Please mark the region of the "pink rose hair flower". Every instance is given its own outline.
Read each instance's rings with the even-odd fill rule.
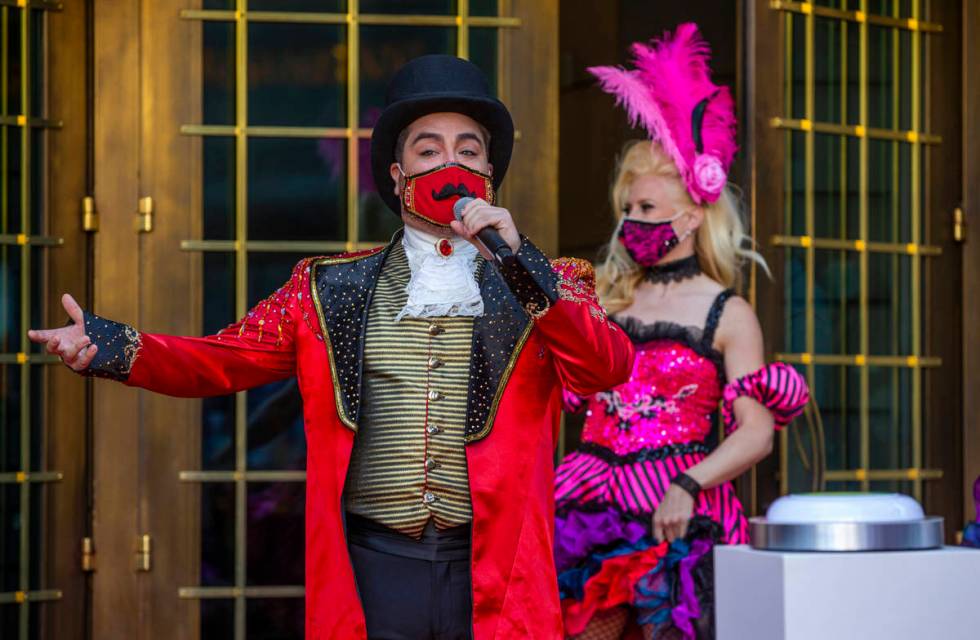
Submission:
[[[618,67],[592,67],[587,70],[599,79],[601,88],[616,97],[617,103],[625,107],[632,125],[641,125],[672,159],[683,179],[691,198],[698,204],[715,202],[723,192],[736,150],[736,125],[733,100],[729,88],[712,83],[709,65],[709,48],[700,35],[697,24],[687,23],[679,26],[673,35],[667,34],[649,44],[635,43],[632,47],[635,69],[625,69]]]

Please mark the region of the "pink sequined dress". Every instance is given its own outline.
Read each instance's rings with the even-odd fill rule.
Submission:
[[[777,362],[726,385],[722,355],[713,346],[714,334],[731,290],[716,297],[703,329],[664,322],[644,325],[633,318],[613,318],[636,344],[636,361],[629,381],[585,400],[587,415],[580,448],[566,457],[556,472],[556,558],[566,629],[570,635],[582,632],[594,614],[627,604],[636,611],[635,624],[650,624],[685,638],[706,637],[712,634],[710,547],[715,543],[745,543],[749,535],[744,511],[730,482],[704,491],[697,498],[687,537],[668,546],[652,538],[651,520],[673,477],[701,461],[710,452],[705,442],[720,404],[728,433],[737,427],[731,405],[743,394],[756,398],[772,411],[778,428],[788,424],[802,409],[808,398],[805,381],[793,368]],[[577,399],[567,395],[566,402],[574,406]]]

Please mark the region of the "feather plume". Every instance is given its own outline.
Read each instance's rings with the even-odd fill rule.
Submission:
[[[587,70],[599,79],[602,90],[615,96],[618,104],[625,107],[631,124],[643,126],[674,162],[696,202],[716,199],[719,194],[706,192],[692,174],[697,155],[710,154],[720,162],[726,174],[736,153],[734,104],[728,87],[714,85],[708,63],[710,52],[695,23],[687,23],[679,26],[673,35],[667,33],[660,39],[647,43],[635,43],[631,49],[635,69],[631,70],[615,67],[592,67]],[[708,100],[700,124],[702,147],[701,152],[696,148],[692,118],[699,103]]]

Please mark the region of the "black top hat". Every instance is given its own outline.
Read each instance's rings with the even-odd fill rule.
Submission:
[[[417,119],[430,113],[451,112],[467,115],[485,127],[490,133],[489,160],[493,167],[493,181],[495,189],[499,188],[508,167],[513,148],[514,128],[512,119],[506,107],[490,93],[488,78],[471,62],[450,55],[426,55],[411,60],[398,70],[388,85],[385,108],[373,130],[371,141],[371,158],[373,177],[380,196],[393,212],[400,215],[401,209],[398,197],[394,195],[394,183],[390,175],[390,166],[395,160],[395,145],[402,130]]]

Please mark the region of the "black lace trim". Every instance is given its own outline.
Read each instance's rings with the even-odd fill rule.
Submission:
[[[698,441],[685,443],[674,443],[656,448],[647,448],[626,454],[619,454],[601,445],[591,442],[584,442],[575,451],[596,457],[611,465],[625,465],[649,461],[656,461],[687,454],[699,453],[707,455],[711,449],[703,442]]]
[[[726,289],[719,294],[713,302],[707,317],[703,334],[703,342],[708,345],[713,345],[715,333],[718,327],[725,305],[729,299],[735,295],[734,289]]]
[[[715,333],[726,303],[736,293],[731,289],[727,289],[718,294],[711,306],[703,329],[693,326],[687,326],[668,321],[657,321],[653,323],[644,323],[635,317],[627,316],[613,316],[609,317],[624,331],[634,344],[640,345],[659,340],[668,340],[683,344],[699,355],[713,361],[721,381],[726,380],[723,354],[713,347]]]
[[[634,317],[618,317],[612,316],[612,320],[621,327],[634,344],[640,345],[659,340],[666,340],[678,342],[686,346],[699,355],[708,359],[715,365],[720,377],[724,378],[723,354],[704,340],[703,330],[697,327],[681,325],[677,323],[666,321],[659,321],[652,323],[644,323]]]
[[[665,284],[673,282],[678,282],[695,277],[702,272],[699,263],[696,253],[692,255],[669,263],[651,266],[646,268],[644,274],[645,279],[653,283]]]

